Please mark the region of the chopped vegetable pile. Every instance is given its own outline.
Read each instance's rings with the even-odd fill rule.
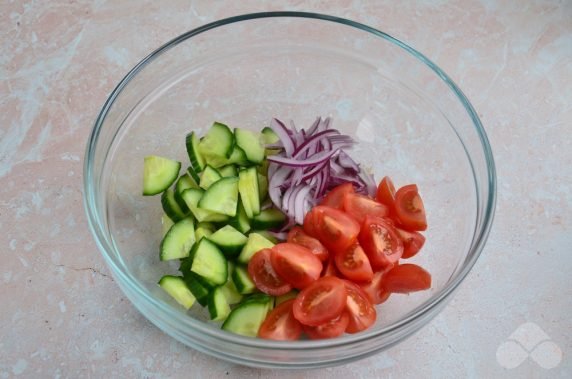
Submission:
[[[306,130],[286,125],[275,118],[259,133],[237,128],[233,130],[216,121],[201,139],[193,131],[185,137],[190,167],[180,176],[181,162],[157,156],[146,156],[144,162],[143,196],[161,194],[164,234],[160,247],[161,261],[179,260],[181,276],[167,275],[160,279],[159,286],[187,310],[197,302],[208,309],[211,319],[222,323],[222,329],[240,335],[280,340],[297,340],[304,335],[311,339],[333,338],[343,334],[364,331],[376,322],[376,305],[385,302],[392,293],[406,293],[430,289],[432,276],[416,264],[399,262],[417,255],[426,240],[420,232],[427,228],[424,206],[416,185],[406,185],[396,191],[391,180],[386,176],[378,183],[352,159],[348,152],[355,141],[331,127],[331,118],[319,118]]]

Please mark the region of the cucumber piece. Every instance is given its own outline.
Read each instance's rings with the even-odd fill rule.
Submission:
[[[263,203],[266,198],[268,194],[268,181],[267,176],[261,174],[257,172],[258,185],[259,193],[259,203]]]
[[[260,133],[254,132],[247,130],[239,128],[234,128],[234,134],[237,145],[244,150],[247,160],[255,164],[260,164],[264,160],[265,154],[265,147],[262,140]]]
[[[214,183],[221,179],[222,177],[220,173],[215,169],[209,165],[206,165],[204,170],[201,175],[200,180],[200,187],[206,190]]]
[[[192,217],[187,217],[175,223],[169,230],[163,239],[160,246],[160,259],[163,261],[188,257],[195,242],[195,238],[194,223]]]
[[[255,284],[251,278],[246,268],[242,266],[237,265],[234,269],[231,275],[232,280],[237,290],[241,294],[249,294],[254,293],[257,289]]]
[[[283,295],[277,296],[275,299],[275,306],[277,306],[282,303],[292,299],[294,299],[297,297],[298,293],[298,291],[292,290]]]
[[[186,147],[190,162],[195,172],[200,172],[205,168],[205,163],[204,159],[199,151],[199,139],[195,133],[193,132],[186,135]]]
[[[228,277],[227,281],[224,285],[220,287],[229,305],[237,304],[241,301],[243,297],[238,291],[232,279],[232,273],[234,272],[235,264],[228,260]]]
[[[234,177],[230,177],[228,178],[223,178],[212,184],[204,193],[198,204],[199,208],[218,213],[230,216],[236,216],[238,197],[238,178]]]
[[[162,207],[165,213],[172,221],[176,222],[184,218],[187,214],[181,208],[177,202],[175,198],[175,193],[173,188],[169,188],[164,191],[161,197],[161,201]]]
[[[235,165],[233,164],[229,164],[218,168],[218,171],[222,177],[235,177],[238,175],[238,171]]]
[[[245,212],[242,204],[242,200],[238,202],[237,213],[234,217],[230,219],[229,224],[235,228],[242,233],[247,233],[250,229],[250,222]]]
[[[266,158],[262,163],[261,165],[257,166],[257,172],[266,177],[268,176],[268,168],[270,163]]]
[[[157,156],[145,156],[144,160],[143,187],[143,196],[150,196],[158,194],[164,191],[172,185],[178,177],[181,166],[180,162]]]
[[[177,203],[183,212],[188,213],[189,209],[184,201],[181,196],[184,190],[190,188],[198,188],[198,186],[188,173],[184,173],[186,174],[181,175],[177,181],[175,187],[174,193],[174,197]]]
[[[253,217],[252,222],[252,227],[256,229],[273,229],[278,228],[283,225],[286,220],[286,216],[279,210],[275,208],[270,208],[260,212],[260,214]]]
[[[231,154],[230,158],[221,157],[213,156],[207,156],[206,163],[217,169],[226,165],[235,164],[241,166],[246,166],[250,164],[243,149],[235,145]]]
[[[280,140],[279,136],[275,133],[273,129],[269,127],[264,127],[261,132],[261,134],[262,140],[264,144],[273,144],[279,142]]]
[[[270,241],[275,244],[282,242],[284,241],[279,240],[275,235],[266,230],[254,230],[250,233],[256,233],[260,235]]]
[[[198,243],[195,249],[193,249],[191,272],[193,272],[214,285],[221,285],[226,283],[228,276],[227,260],[217,246],[206,238],[202,238]]]
[[[262,293],[254,293],[247,297],[242,303],[257,302],[261,303],[259,302],[265,303],[268,309],[268,311],[272,310],[274,307],[275,297]]]
[[[194,170],[192,166],[189,166],[187,169],[187,171],[188,173],[195,182],[196,183],[200,183],[200,177],[198,173]]]
[[[246,244],[243,248],[238,258],[238,262],[245,264],[247,264],[255,253],[265,248],[272,248],[275,244],[265,238],[261,235],[257,233],[250,233]]]
[[[208,237],[214,233],[215,229],[214,225],[210,223],[206,222],[200,222],[197,226],[195,230],[195,235],[196,241],[200,241],[202,237]]]
[[[205,285],[199,280],[197,276],[189,271],[183,277],[186,284],[189,289],[198,302],[203,306],[207,306],[208,300],[208,296],[210,292],[209,287]]]
[[[192,293],[186,285],[184,279],[181,277],[166,275],[161,278],[158,284],[162,289],[172,297],[181,305],[188,310],[194,304],[196,299]]]
[[[217,287],[208,295],[208,308],[210,316],[212,321],[220,321],[225,320],[231,311],[229,305],[222,289],[222,287]]]
[[[210,156],[211,157],[230,158],[233,151],[233,147],[235,142],[233,133],[227,125],[217,122],[215,122],[208,131],[199,143],[198,148],[199,153],[208,161]]]
[[[198,222],[225,222],[228,220],[228,216],[222,214],[199,208],[198,204],[203,196],[204,192],[202,189],[191,189],[193,188],[183,191],[182,197],[185,202]]]
[[[163,214],[161,218],[162,230],[162,236],[164,237],[174,223],[166,214]]]
[[[246,300],[233,310],[228,316],[222,327],[223,330],[237,334],[250,337],[256,337],[259,329],[266,317],[269,311],[269,301],[265,301],[261,299],[247,301]]]
[[[253,166],[249,168],[241,169],[238,178],[238,188],[245,211],[248,218],[252,218],[260,213],[260,198],[258,184],[258,179],[256,170]]]
[[[226,225],[211,235],[209,239],[217,245],[222,251],[226,257],[233,257],[239,254],[242,248],[246,243],[248,239],[245,235],[240,232],[230,225]]]

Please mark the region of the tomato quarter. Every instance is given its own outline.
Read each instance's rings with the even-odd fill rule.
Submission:
[[[417,232],[409,232],[400,228],[396,228],[397,233],[401,239],[403,243],[404,249],[403,254],[401,258],[405,259],[410,258],[416,255],[420,251],[423,246],[425,242],[425,237],[421,233]]]
[[[323,199],[320,203],[320,205],[328,206],[334,208],[339,209],[343,209],[343,199],[345,194],[350,193],[354,193],[355,191],[353,185],[350,183],[345,183],[340,185],[329,191],[327,195]]]
[[[355,243],[343,251],[339,251],[335,256],[335,264],[340,273],[346,278],[354,281],[365,282],[371,281],[373,277],[373,271],[370,263],[368,257],[359,243]]]
[[[380,304],[386,301],[389,297],[391,293],[385,290],[383,283],[383,279],[384,275],[388,270],[377,271],[373,276],[373,278],[370,283],[359,284],[362,289],[368,296],[370,301],[374,304]]]
[[[350,281],[344,280],[347,292],[347,304],[346,308],[349,315],[349,322],[345,332],[350,333],[356,333],[365,330],[375,323],[377,315],[376,311],[369,299],[367,294],[357,285]]]
[[[307,248],[293,243],[280,243],[271,248],[271,260],[272,266],[277,275],[293,287],[299,289],[303,289],[319,278],[323,268],[320,260]]]
[[[393,183],[391,179],[386,175],[380,182],[376,194],[376,200],[385,205],[391,208],[394,204],[395,200],[395,188]]]
[[[328,250],[324,246],[319,240],[306,234],[299,226],[294,226],[289,232],[287,238],[287,242],[297,244],[307,248],[317,257],[323,262],[327,260],[329,256]]]
[[[343,202],[343,210],[347,213],[361,225],[367,215],[382,217],[389,215],[389,209],[384,205],[366,196],[352,193],[348,193],[344,195]]]
[[[293,313],[295,318],[304,325],[314,326],[318,326],[335,318],[339,317],[346,306],[347,300],[347,294],[346,287],[341,279],[331,276],[327,276],[317,280],[300,292],[296,298],[293,307]]]
[[[418,188],[415,184],[403,186],[396,192],[395,199],[395,212],[401,226],[405,229],[412,231],[423,231],[427,229],[427,224],[425,211],[423,202],[418,192]]]
[[[271,296],[279,296],[288,292],[292,289],[291,285],[280,278],[273,268],[271,261],[271,255],[272,253],[270,249],[263,249],[254,254],[248,265],[248,271],[250,276],[259,290]]]
[[[355,242],[360,230],[360,225],[344,212],[327,206],[315,206],[306,216],[304,228],[305,232],[309,228],[315,233],[314,237],[318,238],[323,245],[331,252],[343,251]],[[305,225],[307,221],[309,225]]]
[[[349,315],[345,310],[340,316],[319,326],[309,326],[303,325],[303,329],[310,339],[326,339],[338,337],[344,333],[346,329],[349,322]]]
[[[359,240],[367,255],[374,271],[380,270],[397,262],[401,257],[403,253],[403,244],[396,232],[394,227],[382,218],[367,216],[360,231]]]
[[[414,264],[402,264],[394,267],[384,276],[383,285],[386,291],[393,293],[407,293],[429,289],[431,286],[431,275],[426,270],[419,266]]]
[[[258,336],[262,338],[276,340],[296,340],[300,338],[302,331],[302,325],[293,317],[292,308],[294,302],[294,298],[280,304],[269,313],[259,329]]]

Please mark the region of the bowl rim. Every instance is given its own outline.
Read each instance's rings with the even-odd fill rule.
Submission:
[[[468,274],[482,252],[493,223],[497,189],[495,165],[491,147],[486,133],[476,112],[466,96],[448,75],[424,55],[403,42],[377,29],[358,22],[330,15],[308,12],[279,11],[275,12],[260,12],[239,15],[218,20],[193,29],[174,38],[161,46],[144,58],[127,73],[108,97],[97,117],[89,137],[84,157],[83,176],[83,203],[89,227],[99,249],[114,275],[119,276],[121,283],[127,285],[139,296],[161,312],[173,318],[182,326],[188,326],[193,332],[209,336],[220,341],[255,348],[286,350],[310,350],[345,346],[372,339],[395,332],[425,315],[432,309],[447,300]],[[477,205],[482,201],[486,201],[482,215],[482,226],[473,237],[470,259],[466,263],[444,288],[400,319],[382,328],[339,338],[326,340],[310,340],[286,342],[244,337],[213,328],[204,328],[204,323],[180,312],[174,312],[170,305],[153,297],[138,280],[118,266],[111,257],[109,252],[114,250],[113,244],[106,239],[104,229],[99,220],[100,216],[96,210],[96,190],[93,171],[93,163],[99,135],[106,117],[115,100],[123,90],[142,69],[168,50],[184,41],[209,30],[239,22],[266,18],[299,18],[331,22],[355,28],[383,39],[399,47],[432,70],[453,92],[464,107],[472,121],[480,141],[487,167],[487,181],[482,185],[488,185],[489,192],[487,199],[481,199],[476,191]]]

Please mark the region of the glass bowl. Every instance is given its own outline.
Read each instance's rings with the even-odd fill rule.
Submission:
[[[493,218],[496,191],[494,161],[484,129],[469,101],[447,75],[419,52],[379,30],[348,20],[325,15],[294,12],[273,12],[238,16],[208,24],[173,39],[137,64],[116,87],[100,112],[88,142],[84,170],[84,202],[92,233],[117,283],[140,312],[163,331],[192,348],[226,360],[250,366],[297,368],[330,366],[345,363],[380,352],[414,333],[438,314],[475,263],[485,243]],[[202,133],[216,120],[237,127],[259,130],[273,117],[295,121],[298,126],[309,126],[316,116],[333,116],[334,127],[354,137],[358,142],[351,155],[375,173],[376,181],[388,174],[398,186],[417,182],[425,203],[429,225],[426,246],[412,261],[428,269],[434,277],[431,290],[404,296],[394,295],[378,308],[378,322],[368,331],[331,340],[282,342],[243,337],[222,331],[219,325],[209,322],[205,311],[198,305],[185,312],[156,285],[163,274],[176,273],[177,264],[159,261],[158,248],[162,234],[161,217],[162,212],[159,197],[142,197],[143,156],[153,154],[188,162],[183,137],[192,130]]]

